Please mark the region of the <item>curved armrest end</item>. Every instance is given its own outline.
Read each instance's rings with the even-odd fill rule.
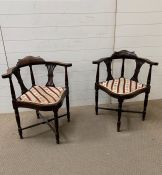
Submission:
[[[13,72],[13,70],[15,67],[11,68],[10,67],[7,71],[7,73],[3,74],[2,77],[3,79],[11,77],[11,76]]]
[[[99,64],[104,61],[110,58],[108,57],[104,57],[106,58],[101,58],[97,60],[93,61],[92,60],[92,64]]]

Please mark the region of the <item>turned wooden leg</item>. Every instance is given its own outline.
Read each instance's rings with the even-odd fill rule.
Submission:
[[[123,100],[119,99],[118,100],[118,117],[117,128],[117,132],[120,132],[121,120],[122,106]]]
[[[67,119],[69,123],[70,121],[70,116],[69,105],[70,107],[69,102],[69,95],[67,95],[66,98],[66,102],[67,114]]]
[[[16,108],[14,109],[15,113],[15,116],[18,128],[18,132],[21,140],[22,138],[23,140],[22,130],[21,126],[19,113],[18,108]]]
[[[148,92],[145,93],[144,106],[142,119],[144,122],[145,119],[147,106],[148,102],[148,98],[149,94]]]
[[[40,119],[39,112],[40,111],[36,110],[37,119]]]
[[[96,87],[95,94],[95,110],[97,116],[98,114],[98,89]]]
[[[54,110],[54,117],[55,129],[56,143],[59,144],[59,127],[58,114],[58,110]]]

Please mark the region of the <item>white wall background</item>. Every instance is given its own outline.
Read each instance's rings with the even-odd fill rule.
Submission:
[[[69,69],[70,91],[70,100],[72,106],[94,104],[94,86],[96,66],[92,65],[92,61],[101,57],[109,56],[113,51],[113,36],[114,22],[115,0],[68,0],[56,1],[0,1],[0,25],[2,26],[7,53],[9,66],[15,65],[18,59],[22,58],[28,55],[40,56],[47,60],[56,60],[73,63],[73,67]],[[157,61],[161,64],[154,68],[152,80],[152,90],[150,95],[150,99],[155,99],[162,98],[162,94],[160,92],[162,84],[162,0],[123,0],[119,0],[118,5],[116,43],[116,50],[127,49],[131,51],[135,51],[139,56],[148,58]],[[2,103],[0,103],[0,112],[12,112],[11,99],[8,81],[0,79],[0,98]],[[2,45],[2,40],[0,37],[0,74],[4,73],[7,68],[4,52]],[[35,70],[38,82],[43,83],[46,77],[42,68]],[[62,70],[57,69],[56,82],[60,85],[63,81],[59,79],[63,74]],[[100,104],[108,101],[108,96],[101,92]],[[28,77],[28,70],[23,70],[23,77],[26,78],[27,85],[29,86],[30,77]],[[142,81],[146,76],[147,67],[145,66],[141,73]],[[114,65],[114,74],[118,75],[119,62]],[[131,72],[134,65],[128,62],[128,72]],[[101,81],[105,76],[105,67],[103,67]],[[135,100],[142,100],[141,96]]]

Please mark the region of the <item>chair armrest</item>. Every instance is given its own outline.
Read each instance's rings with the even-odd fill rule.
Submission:
[[[153,65],[157,66],[159,63],[158,62],[154,62],[148,59],[144,58],[138,58],[142,60],[143,60],[147,63],[151,65]]]
[[[3,74],[2,77],[3,79],[11,77],[12,74],[15,67],[11,67],[13,68],[9,68],[7,71],[7,73]]]
[[[110,58],[108,57],[104,57],[106,58],[101,58],[92,62],[92,64],[99,64],[104,61]]]
[[[52,64],[66,67],[71,67],[72,65],[72,63],[66,63],[53,61],[46,61],[47,64]]]
[[[159,66],[158,65],[159,63],[158,62],[154,62],[149,60],[146,61],[151,65]]]

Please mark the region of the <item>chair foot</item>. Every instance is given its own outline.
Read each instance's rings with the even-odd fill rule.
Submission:
[[[95,107],[95,112],[97,116],[98,114],[98,107]]]
[[[142,121],[144,121],[146,116],[146,111],[148,103],[148,100],[149,92],[146,92],[144,101],[144,105],[143,112]]]
[[[95,112],[97,116],[98,114],[98,94],[99,96],[98,92],[99,94],[98,89],[96,89],[95,92]]]
[[[121,120],[122,109],[123,99],[118,99],[119,104],[118,105],[118,115],[117,128],[117,132],[120,132]]]
[[[70,113],[68,113],[67,116],[67,121],[70,122]]]
[[[67,121],[70,122],[70,112],[69,107],[70,109],[69,98],[69,93],[66,97],[66,101],[67,115]]]
[[[145,121],[146,112],[143,112],[142,121]]]
[[[18,129],[18,134],[19,132],[20,139],[23,139],[22,129]]]
[[[121,132],[120,131],[121,122],[117,122],[117,132]]]
[[[59,135],[57,138],[56,136],[56,143],[59,144],[60,143],[59,139]]]
[[[54,117],[55,131],[56,143],[59,144],[59,127],[58,114],[58,110],[54,110],[53,113],[54,111]]]

